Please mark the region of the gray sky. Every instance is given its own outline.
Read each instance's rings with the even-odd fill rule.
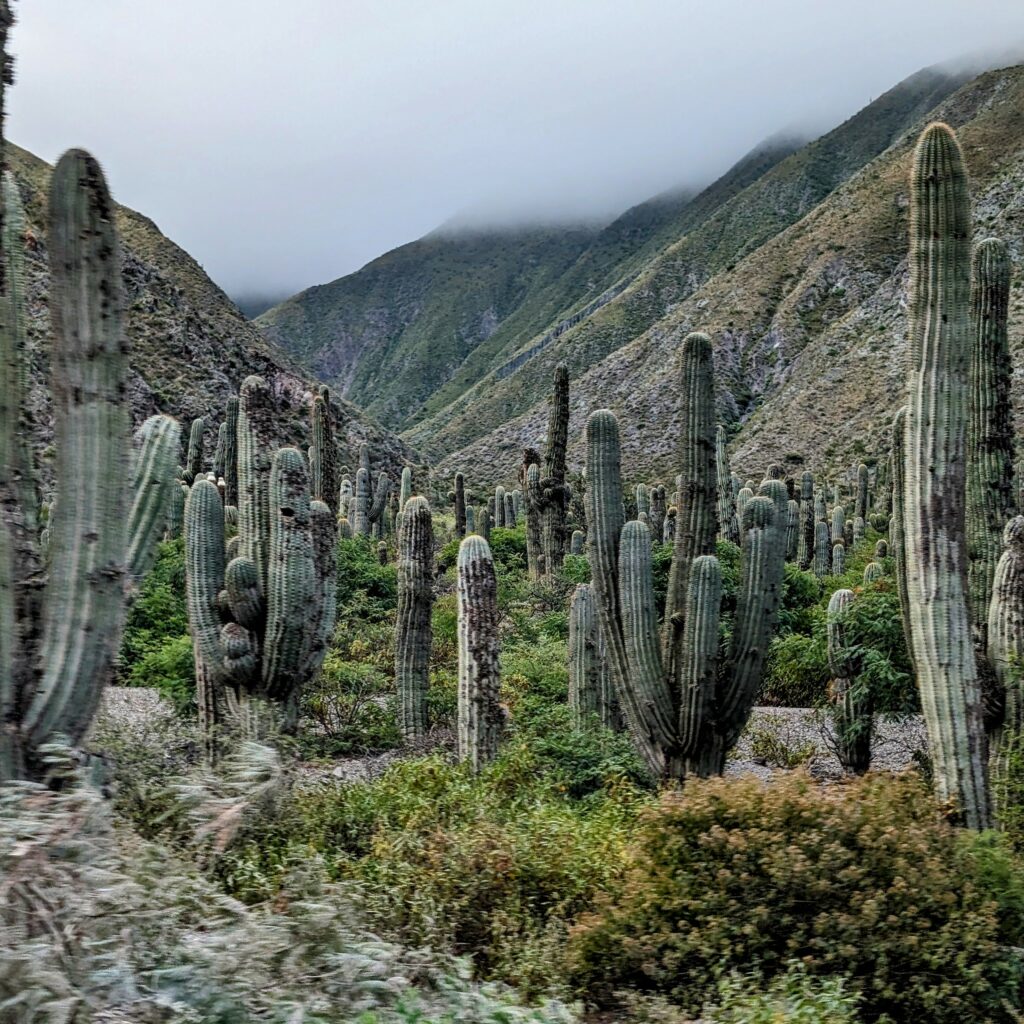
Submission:
[[[8,137],[51,161],[71,145],[84,145],[101,159],[117,199],[151,217],[233,295],[257,290],[284,293],[339,276],[464,211],[484,211],[495,220],[608,215],[676,183],[704,183],[767,135],[786,127],[826,130],[919,67],[961,55],[1024,43],[1024,3],[1016,0],[702,0],[174,0],[20,0],[12,42],[18,81],[9,95]]]

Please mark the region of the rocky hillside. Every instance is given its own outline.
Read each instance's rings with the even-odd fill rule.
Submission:
[[[681,339],[690,330],[707,330],[715,340],[722,420],[734,424],[733,460],[739,475],[756,475],[770,461],[830,470],[886,451],[888,422],[904,398],[906,363],[906,270],[908,174],[912,145],[927,120],[944,119],[959,132],[972,182],[977,237],[1000,235],[1008,241],[1016,264],[1011,306],[1011,339],[1016,361],[1016,400],[1024,400],[1024,142],[1024,69],[1024,65],[984,73],[928,109],[918,102],[893,121],[901,124],[886,148],[793,223],[732,259],[693,288],[677,286],[675,302],[638,337],[587,367],[573,357],[572,461],[582,463],[581,433],[588,411],[605,405],[620,412],[627,472],[670,477],[678,418],[676,356]],[[476,439],[461,415],[439,426],[434,443],[443,449],[463,442],[438,468],[445,473],[458,467],[484,479],[511,475],[521,447],[544,435],[544,404],[536,401],[525,414],[499,390],[481,387],[464,414],[478,423],[509,417],[497,430]],[[661,293],[653,281],[641,281],[628,293],[638,305],[646,294],[661,308]],[[527,393],[533,401],[541,394],[541,376]],[[787,177],[786,160],[766,177]],[[693,244],[684,238],[677,251]]]
[[[306,446],[308,442],[308,405],[315,382],[252,326],[190,256],[163,235],[151,220],[124,207],[116,208],[121,237],[127,312],[126,331],[131,347],[130,398],[136,423],[157,411],[174,414],[186,424],[199,414],[222,418],[225,401],[248,374],[258,373],[270,380],[281,403],[281,441]],[[49,403],[46,389],[49,333],[47,297],[49,279],[45,241],[46,195],[51,168],[37,157],[10,144],[6,148],[9,167],[18,182],[27,213],[27,266],[33,389],[30,397],[44,473],[50,436]],[[350,454],[365,440],[382,462],[392,466],[419,462],[416,452],[347,401],[335,405],[342,425],[338,435]]]
[[[693,224],[626,282],[620,294],[547,345],[528,343],[513,374],[490,373],[459,398],[407,432],[407,438],[435,459],[457,451],[531,408],[545,394],[555,364],[565,361],[576,378],[641,336],[718,275],[732,272],[742,260],[798,221],[900,137],[961,84],[963,78],[930,68],[905,80],[831,132],[782,159],[739,191],[717,183],[693,201]],[[744,412],[751,396],[737,395]]]

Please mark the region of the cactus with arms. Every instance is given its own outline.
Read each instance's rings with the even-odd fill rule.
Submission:
[[[678,521],[662,637],[655,618],[648,529],[638,522],[623,523],[618,423],[607,409],[592,413],[587,425],[587,504],[588,544],[602,634],[617,698],[636,746],[654,773],[675,778],[721,773],[728,750],[735,744],[752,708],[778,604],[785,545],[785,484],[765,485],[767,494],[749,498],[744,509],[742,576],[731,650],[725,664],[717,662],[722,573],[713,552],[717,529],[714,399],[710,338],[700,333],[687,336],[682,349],[683,427],[680,442],[682,470],[678,492],[683,512]]]
[[[26,352],[19,226],[23,223],[16,188],[4,187],[3,242],[3,319],[0,329],[0,523],[0,780],[44,775],[40,748],[60,733],[76,744],[87,732],[116,658],[131,582],[145,571],[164,524],[175,482],[179,427],[167,417],[151,417],[140,431],[142,445],[134,467],[134,500],[129,482],[130,420],[125,396],[128,370],[127,347],[122,329],[123,298],[119,249],[111,201],[99,164],[85,152],[72,149],[62,157],[52,175],[49,206],[50,305],[52,336],[51,369],[56,457],[54,466],[57,494],[49,520],[48,578],[43,584],[42,561],[35,537],[38,508],[25,419]],[[33,578],[41,585],[25,588],[20,581]]]

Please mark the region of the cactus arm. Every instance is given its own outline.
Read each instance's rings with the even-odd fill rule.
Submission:
[[[225,555],[223,510],[218,488],[207,480],[198,480],[190,490],[185,506],[184,531],[186,570],[186,594],[190,624],[197,661],[205,666],[215,684],[223,682],[225,673],[223,667],[224,652],[220,640],[221,621],[218,609],[219,595],[225,584]]]
[[[398,544],[398,602],[395,643],[395,672],[398,697],[399,730],[406,741],[414,741],[425,736],[427,729],[427,697],[432,636],[431,615],[432,605],[433,529],[431,511],[425,497],[416,497],[408,499],[403,511]]]
[[[961,151],[950,128],[935,123],[924,130],[915,152],[911,182],[910,319],[911,362],[905,438],[904,518],[910,616],[910,640],[934,768],[934,781],[939,799],[952,805],[969,828],[985,828],[990,820],[985,771],[986,754],[980,693],[965,594],[964,481],[967,360],[970,344],[970,202]]]
[[[46,587],[39,655],[40,685],[25,713],[24,730],[35,747],[58,727],[77,743],[94,714],[118,647],[123,620],[128,516],[127,459],[130,443],[129,415],[123,398],[127,384],[127,347],[122,328],[122,294],[119,246],[113,220],[113,206],[98,162],[81,150],[66,152],[55,169],[50,194],[51,321],[53,337],[51,358],[58,496],[56,515],[49,525],[51,578],[60,583]]]
[[[722,581],[720,565],[716,556],[704,555],[694,560],[690,575],[680,665],[679,757],[689,759],[697,755],[702,744],[708,742],[706,726],[711,715],[715,693],[719,648],[719,627]]]
[[[165,416],[154,416],[147,420],[141,429],[142,447],[136,461],[134,477],[134,497],[129,516],[129,537],[127,561],[131,578],[138,580],[150,569],[157,541],[164,528],[168,509],[174,491],[182,491],[174,475],[181,430],[177,421]]]
[[[259,631],[265,608],[260,588],[257,569],[250,559],[243,557],[235,557],[230,560],[224,570],[224,585],[229,609],[234,620],[246,628]]]
[[[225,489],[224,502],[226,506],[238,507],[238,432],[239,400],[238,396],[232,395],[227,399],[225,411],[225,435],[223,476],[225,481]]]

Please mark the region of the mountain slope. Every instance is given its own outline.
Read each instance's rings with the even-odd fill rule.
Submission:
[[[261,315],[256,322],[266,335],[353,401],[390,424],[400,423],[430,393],[451,376],[460,363],[518,307],[536,305],[538,294],[573,262],[598,231],[593,225],[567,228],[441,230],[385,254],[356,273],[303,291]]]
[[[611,355],[572,382],[571,460],[579,467],[583,457],[581,436],[587,413],[604,405],[620,412],[626,474],[672,476],[678,423],[678,347],[688,330],[705,330],[714,338],[721,419],[740,427],[731,447],[734,472],[755,477],[772,461],[831,472],[886,452],[890,417],[904,400],[906,375],[906,266],[909,168],[914,140],[927,120],[944,119],[959,131],[972,184],[976,237],[997,233],[1008,240],[1015,263],[1011,308],[1011,343],[1018,368],[1024,358],[1024,282],[1022,276],[1024,209],[1024,65],[981,74],[904,131],[893,145],[802,219],[708,281],[637,339]],[[536,443],[545,431],[545,408],[540,402],[528,412],[450,456],[438,469],[443,475],[459,468],[484,481],[513,474],[522,446]],[[1018,410],[1024,398],[1024,377],[1018,369],[1013,386]]]
[[[526,411],[546,393],[555,364],[565,361],[575,378],[642,334],[716,275],[726,271],[805,215],[962,84],[966,75],[928,68],[908,78],[828,134],[781,160],[741,191],[716,204],[699,197],[692,204],[704,211],[689,231],[655,257],[620,294],[547,345],[527,344],[513,372],[503,376],[492,371],[447,406],[405,432],[404,437],[434,459],[453,453]]]
[[[186,425],[200,414],[221,420],[226,399],[249,373],[267,377],[280,403],[280,440],[304,447],[308,444],[308,406],[315,383],[286,356],[265,340],[188,254],[163,235],[152,221],[131,210],[117,206],[117,225],[121,236],[126,306],[126,334],[131,346],[129,391],[135,423],[158,411],[177,416]],[[46,249],[46,194],[52,168],[18,146],[6,144],[8,166],[18,183],[28,218],[26,259],[32,386],[30,397],[37,447],[45,455],[51,436],[48,393],[46,389],[49,333],[47,298],[49,279]],[[339,402],[335,406],[342,422],[338,438],[350,460],[366,441],[383,464],[396,467],[420,461],[413,450],[349,403]],[[215,439],[210,431],[207,439],[211,447]]]

